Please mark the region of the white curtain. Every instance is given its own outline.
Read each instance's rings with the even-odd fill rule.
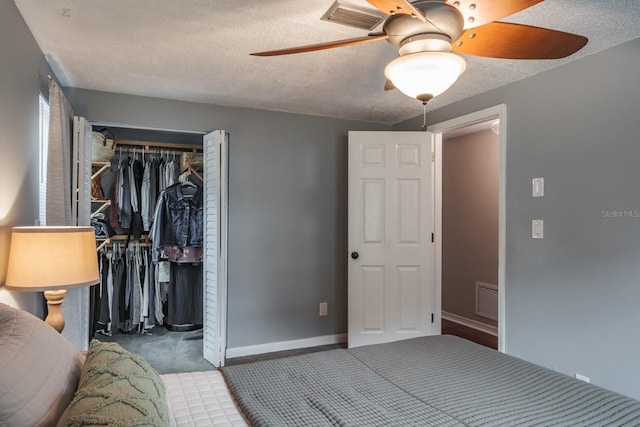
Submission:
[[[51,78],[49,84],[49,105],[50,111],[47,174],[46,225],[75,225],[75,220],[72,216],[72,162],[73,111],[68,101],[60,88]],[[85,288],[69,289],[62,306],[62,310],[66,323],[63,334],[66,338],[80,349],[88,349],[89,288]]]
[[[50,111],[47,174],[47,190],[46,221],[47,225],[73,225],[71,197],[71,172],[73,112],[69,103],[59,87],[54,80],[49,79],[49,105]]]

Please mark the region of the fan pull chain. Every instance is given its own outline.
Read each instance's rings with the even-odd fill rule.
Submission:
[[[423,121],[422,130],[426,132],[427,131],[426,116],[426,108],[427,102],[433,98],[434,97],[430,94],[420,94],[415,98],[422,102],[423,106]]]
[[[426,120],[427,112],[426,108],[427,102],[425,101],[423,101],[423,118],[422,131],[426,132],[427,130],[427,125]]]

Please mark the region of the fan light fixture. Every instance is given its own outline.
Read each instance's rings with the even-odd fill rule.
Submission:
[[[385,68],[385,75],[393,84],[399,90],[406,95],[424,102],[446,91],[466,69],[466,63],[462,57],[450,52],[429,51],[406,54],[391,61]]]

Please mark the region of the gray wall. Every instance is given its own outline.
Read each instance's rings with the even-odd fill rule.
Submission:
[[[76,113],[92,121],[109,122],[139,126],[197,131],[224,129],[230,133],[229,165],[229,250],[228,348],[346,333],[347,290],[347,131],[352,130],[389,130],[389,126],[376,124],[247,109],[242,109],[65,88],[66,93]],[[329,316],[318,318],[318,304],[323,301],[329,302]]]
[[[453,138],[443,136],[442,165],[442,309],[447,312],[497,327],[497,321],[475,314],[476,281],[497,285],[498,279],[499,158],[499,137],[489,129]]]
[[[7,262],[11,227],[19,225],[33,225],[38,216],[38,133],[39,111],[38,96],[41,90],[48,97],[47,75],[52,73],[45,61],[44,57],[13,2],[0,1],[0,57],[2,61],[0,68],[0,169],[0,285],[4,282]],[[40,293],[17,293],[0,289],[0,302],[24,309],[38,315],[43,313],[42,298]]]
[[[506,348],[508,353],[571,375],[579,373],[591,378],[594,383],[640,399],[638,356],[640,352],[640,283],[640,142],[640,86],[637,82],[640,65],[640,38],[630,42],[507,86],[428,113],[430,123],[436,123],[501,103],[507,103],[506,308]],[[531,198],[531,179],[545,177],[545,197]],[[544,240],[531,240],[531,219],[544,219]],[[420,117],[393,127],[417,129]]]

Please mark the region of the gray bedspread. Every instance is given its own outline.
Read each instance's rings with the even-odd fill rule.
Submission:
[[[434,336],[346,350],[335,350],[222,368],[222,372],[233,396],[250,423],[257,426],[317,426],[330,425],[353,426],[640,426],[640,402],[453,336]]]

